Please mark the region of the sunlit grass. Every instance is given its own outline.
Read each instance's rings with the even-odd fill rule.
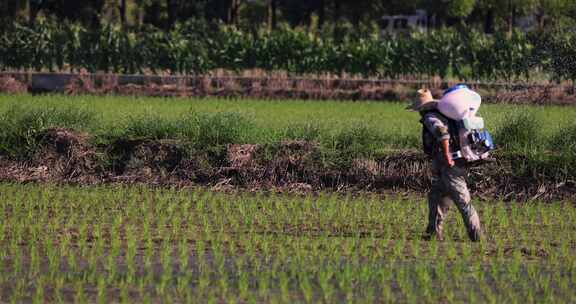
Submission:
[[[137,116],[151,113],[163,117],[175,119],[188,112],[237,112],[249,117],[260,128],[264,130],[258,139],[265,140],[267,136],[274,136],[289,126],[313,123],[330,130],[340,130],[361,123],[385,135],[418,138],[420,127],[418,115],[404,110],[407,101],[391,102],[379,102],[305,101],[283,100],[222,99],[212,98],[156,98],[103,96],[70,96],[56,95],[40,96],[20,95],[14,96],[0,95],[0,113],[15,104],[23,105],[28,108],[54,106],[75,106],[84,108],[97,113],[99,123],[92,128],[108,129],[131,116]],[[571,124],[576,113],[576,107],[497,105],[486,104],[482,106],[481,113],[491,130],[496,130],[513,115],[520,113],[528,113],[538,120],[543,137],[555,134],[562,128]],[[411,141],[412,146],[420,141]]]

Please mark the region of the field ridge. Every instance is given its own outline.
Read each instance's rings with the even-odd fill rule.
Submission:
[[[0,93],[53,93],[107,95],[199,97],[213,96],[270,99],[359,100],[405,100],[413,98],[413,92],[422,87],[430,88],[436,96],[441,96],[443,90],[459,82],[455,81],[445,81],[435,78],[424,80],[381,79],[327,76],[323,77],[290,77],[283,74],[273,75],[241,76],[220,71],[214,75],[185,76],[173,75],[133,75],[111,74],[4,72],[0,76]],[[576,98],[573,85],[565,83],[557,84],[546,82],[541,83],[513,82],[506,83],[496,82],[463,82],[479,92],[487,103],[554,105],[576,105]]]
[[[215,160],[205,153],[198,151],[190,153],[186,148],[186,143],[178,140],[120,139],[105,146],[97,146],[90,143],[88,135],[63,128],[50,128],[43,132],[41,146],[30,158],[22,160],[0,159],[0,181],[17,182],[41,182],[83,184],[106,184],[111,183],[174,186],[207,185],[217,189],[253,189],[293,192],[338,191],[363,191],[376,192],[393,190],[397,192],[426,192],[430,187],[429,162],[423,153],[411,150],[399,151],[372,158],[355,158],[348,164],[329,166],[323,163],[321,151],[316,143],[303,140],[287,140],[272,144],[227,144],[224,160]],[[536,200],[548,201],[573,198],[576,190],[576,185],[568,180],[558,180],[529,171],[519,175],[514,166],[525,161],[525,156],[499,153],[496,162],[472,168],[469,181],[472,192],[479,197],[485,199],[521,200],[525,201]]]

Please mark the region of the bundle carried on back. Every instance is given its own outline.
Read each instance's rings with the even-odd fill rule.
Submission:
[[[490,159],[490,152],[496,148],[490,134],[485,128],[484,122],[483,118],[476,115],[481,105],[481,96],[477,93],[471,90],[465,85],[457,85],[445,91],[442,98],[437,102],[436,111],[447,119],[449,124],[449,130],[451,137],[451,153],[453,159],[463,159],[469,163],[479,162]],[[424,149],[427,150],[426,143],[424,143]]]

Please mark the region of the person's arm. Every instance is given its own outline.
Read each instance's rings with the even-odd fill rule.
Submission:
[[[449,139],[442,139],[441,142],[441,147],[444,158],[448,167],[452,167],[456,164],[455,163],[451,156],[449,145]]]
[[[449,144],[450,136],[448,131],[448,127],[444,121],[440,119],[437,115],[431,113],[426,115],[425,114],[423,121],[426,128],[431,132],[438,142],[440,146],[446,164],[450,167],[454,166],[455,163],[451,156]]]

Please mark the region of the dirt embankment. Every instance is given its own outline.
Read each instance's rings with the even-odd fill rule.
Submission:
[[[245,144],[228,146],[224,159],[217,161],[206,154],[190,152],[179,141],[119,140],[104,147],[92,146],[87,135],[60,128],[53,128],[42,133],[38,151],[30,160],[22,161],[0,158],[0,180],[14,182],[46,182],[79,184],[136,183],[151,185],[177,186],[205,185],[220,190],[241,189],[304,192],[324,190],[337,191],[371,191],[426,192],[430,185],[429,162],[423,154],[416,152],[404,152],[376,159],[356,159],[349,165],[337,169],[324,163],[318,145],[304,141],[288,141],[269,146]],[[570,181],[556,182],[536,178],[531,175],[513,175],[512,165],[523,160],[506,158],[470,170],[469,183],[472,192],[478,197],[486,199],[523,200],[543,200],[574,199],[576,192],[576,184]]]
[[[403,100],[410,99],[418,88],[425,87],[432,89],[435,96],[441,96],[444,89],[455,84],[455,81],[443,81],[434,78],[429,80],[389,80],[328,77],[322,78],[291,77],[281,74],[274,76],[239,77],[229,73],[216,73],[216,75],[190,76],[128,75],[99,74],[16,73],[0,73],[0,93],[47,92],[58,92],[72,95],[77,94],[155,96],[202,97],[240,97],[270,99],[354,100]],[[574,85],[570,83],[558,84],[551,83],[541,84],[511,83],[507,84],[470,82],[466,83],[482,95],[484,100],[489,103],[571,105],[576,104],[576,93]]]

